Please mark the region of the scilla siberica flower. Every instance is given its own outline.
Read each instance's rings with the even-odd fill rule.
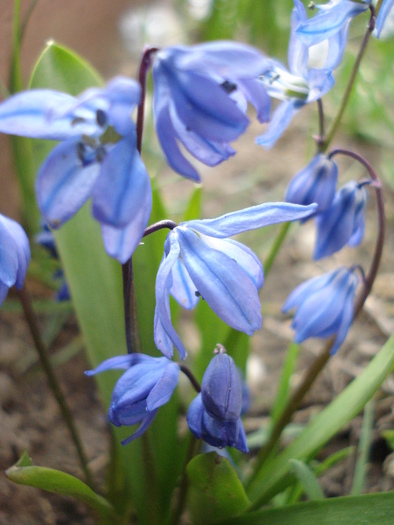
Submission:
[[[76,98],[66,94],[44,89],[28,91],[14,95],[0,105],[0,132],[35,138],[51,139],[62,141],[49,155],[39,170],[36,186],[38,204],[47,224],[52,228],[57,228],[72,217],[88,199],[92,197],[92,209],[94,217],[101,223],[104,243],[109,254],[123,263],[128,259],[140,240],[149,219],[151,207],[151,191],[149,178],[136,147],[136,130],[130,114],[140,98],[140,87],[136,82],[122,77],[117,77],[108,83],[104,89],[94,88],[89,89]]]
[[[270,66],[259,77],[269,95],[282,101],[275,111],[266,132],[255,140],[258,144],[268,148],[272,147],[289,124],[295,113],[299,111],[304,105],[315,101],[319,99],[332,88],[335,82],[331,71],[337,67],[342,57],[343,50],[335,39],[329,39],[327,55],[322,68],[309,67],[308,63],[310,52],[309,47],[298,39],[296,29],[301,23],[307,20],[305,9],[300,0],[294,0],[295,5],[291,17],[291,32],[288,50],[288,59],[289,71],[279,61],[272,61]]]
[[[296,288],[287,299],[282,309],[283,313],[295,308],[296,312],[292,322],[292,327],[295,331],[294,342],[301,343],[310,337],[326,338],[336,335],[330,351],[333,355],[344,341],[354,318],[354,296],[359,281],[355,268],[349,269],[342,267],[330,273],[308,280]]]
[[[353,247],[359,245],[364,235],[365,223],[364,213],[367,200],[367,195],[364,187],[365,183],[358,183],[354,181],[348,183],[337,192],[330,207],[321,213],[316,214],[315,221],[317,229],[316,242],[314,253],[314,259],[317,260],[330,255],[338,251],[346,245]]]
[[[179,147],[180,142],[196,159],[209,166],[214,166],[236,154],[229,143],[239,137],[247,128],[249,120],[246,114],[247,102],[253,104],[257,112],[257,117],[260,122],[268,122],[270,113],[270,100],[262,84],[255,79],[266,69],[269,60],[256,50],[246,45],[227,41],[219,41],[189,47],[179,46],[164,48],[157,53],[153,68],[154,100],[154,115],[157,134],[168,163],[176,172],[195,181],[201,180],[197,171],[182,153]]]
[[[197,438],[201,438],[210,445],[221,448],[227,446],[234,447],[243,452],[248,452],[245,432],[240,418],[242,407],[242,382],[233,359],[225,353],[225,349],[219,344],[219,348],[207,368],[202,379],[201,391],[189,406],[187,413],[187,422],[191,431]]]
[[[331,0],[326,4],[313,6],[320,10],[317,15],[308,20],[308,19],[301,20],[299,25],[296,30],[296,34],[305,45],[310,46],[317,44],[327,39],[336,39],[337,45],[343,52],[347,39],[348,28],[351,20],[356,16],[369,9],[370,0],[362,1],[340,0]]]
[[[331,204],[335,195],[338,173],[338,168],[336,162],[321,153],[316,155],[306,167],[297,174],[294,177],[289,184],[285,196],[285,201],[297,204],[307,205],[314,202],[318,204],[317,213],[326,210]]]
[[[142,354],[136,353],[109,358],[92,371],[84,372],[90,376],[107,370],[118,369],[127,369],[117,382],[113,392],[108,414],[109,421],[116,426],[130,426],[141,422],[136,432],[121,443],[126,444],[142,435],[153,421],[158,409],[169,401],[178,383],[180,369],[178,364],[163,357],[157,358]]]
[[[9,288],[16,285],[17,289],[21,289],[23,285],[30,260],[30,248],[27,236],[22,227],[15,221],[0,214],[0,306],[2,305],[7,295]]]
[[[267,203],[224,215],[216,219],[202,220],[194,220],[182,223],[171,231],[166,238],[163,258],[159,268],[156,281],[155,342],[160,351],[170,359],[173,354],[173,345],[177,348],[183,360],[186,356],[186,350],[171,322],[169,295],[173,296],[180,305],[187,309],[193,309],[201,296],[219,317],[230,326],[249,335],[261,327],[262,321],[258,291],[263,284],[263,269],[256,255],[245,245],[227,238],[242,232],[277,223],[302,219],[315,211],[316,205],[306,207],[285,203]]]

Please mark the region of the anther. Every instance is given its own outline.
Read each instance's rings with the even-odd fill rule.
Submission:
[[[236,90],[237,89],[237,85],[234,83],[232,83],[227,80],[224,81],[224,82],[219,85],[226,91],[226,93],[230,94]]]
[[[97,124],[101,127],[104,127],[107,123],[107,118],[106,114],[103,110],[99,109],[96,112],[96,120]]]

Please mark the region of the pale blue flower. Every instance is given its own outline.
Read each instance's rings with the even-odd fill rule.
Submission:
[[[305,45],[310,46],[317,44],[327,39],[335,38],[342,49],[345,45],[347,40],[347,33],[349,24],[352,19],[369,8],[370,1],[332,0],[326,4],[316,6],[319,10],[317,15],[309,19],[302,20],[296,30],[296,34]]]
[[[317,229],[316,242],[314,253],[314,259],[317,260],[330,255],[338,251],[346,245],[353,247],[359,245],[363,238],[365,226],[365,219],[364,214],[367,201],[367,194],[363,183],[359,183],[352,181],[347,184],[337,192],[330,207],[315,216],[315,221]]]
[[[234,447],[243,452],[248,452],[245,432],[240,418],[242,407],[242,382],[233,359],[227,355],[223,349],[213,357],[204,374],[201,386],[201,391],[189,406],[187,413],[187,423],[194,436],[205,441],[212,446],[222,448],[226,446]]]
[[[335,82],[331,71],[338,65],[343,53],[343,48],[336,39],[329,39],[327,56],[321,68],[309,67],[308,63],[310,52],[309,47],[298,39],[296,30],[299,25],[307,20],[305,9],[300,0],[294,0],[294,7],[291,17],[291,32],[288,50],[288,70],[280,62],[272,61],[270,65],[259,77],[269,95],[282,101],[275,111],[266,132],[255,140],[260,145],[270,149],[286,129],[293,117],[304,105],[315,101],[319,99],[332,88]]]
[[[16,94],[0,104],[0,131],[28,137],[61,140],[60,144],[53,149],[39,170],[36,185],[38,205],[47,224],[52,228],[57,228],[70,219],[91,197],[93,215],[102,225],[104,242],[108,253],[123,263],[130,257],[140,240],[150,217],[151,205],[151,190],[149,178],[136,146],[136,129],[131,117],[131,112],[140,99],[140,87],[136,82],[122,77],[116,77],[103,88],[91,88],[76,97],[50,90],[34,90]]]
[[[107,370],[118,369],[127,369],[117,382],[114,388],[108,414],[109,420],[116,426],[130,426],[141,422],[136,432],[121,443],[126,444],[142,435],[153,421],[158,409],[169,401],[178,383],[180,366],[164,357],[158,358],[136,353],[109,358],[92,371],[84,372],[90,376]]]
[[[15,285],[17,289],[21,289],[23,285],[30,260],[30,245],[26,234],[21,226],[15,221],[0,214],[0,306],[2,305],[7,295],[9,288]]]
[[[345,339],[354,317],[354,296],[359,281],[355,268],[349,270],[343,267],[330,273],[308,280],[296,288],[290,295],[283,306],[282,311],[287,312],[295,307],[296,311],[292,323],[292,327],[295,331],[295,343],[301,343],[310,337],[326,338],[335,336],[331,351],[331,355],[336,352]]]
[[[317,213],[326,210],[331,204],[335,195],[338,172],[338,168],[336,162],[321,153],[316,155],[307,166],[296,175],[289,184],[285,196],[285,201],[297,204],[307,205],[314,202],[318,204]]]
[[[257,257],[249,248],[238,242],[227,238],[242,232],[282,222],[302,219],[315,211],[316,205],[306,207],[285,203],[267,203],[224,215],[216,219],[202,220],[194,220],[182,223],[169,233],[165,242],[163,259],[158,271],[156,282],[155,344],[168,358],[172,357],[174,345],[178,350],[182,359],[186,358],[186,350],[171,322],[169,295],[173,296],[181,306],[187,309],[193,308],[201,296],[220,318],[233,328],[251,335],[256,330],[260,328],[262,322],[258,292],[263,284],[263,269]]]
[[[190,47],[180,46],[165,48],[157,53],[153,68],[154,100],[154,115],[157,134],[168,163],[175,171],[186,177],[196,181],[200,180],[199,174],[191,163],[186,159],[179,146],[181,143],[196,159],[209,166],[215,166],[236,153],[229,143],[237,139],[246,129],[250,122],[246,114],[247,102],[253,104],[257,112],[257,117],[260,122],[268,122],[270,113],[270,100],[263,85],[255,79],[266,69],[269,60],[252,47],[234,42],[220,41],[201,44]]]

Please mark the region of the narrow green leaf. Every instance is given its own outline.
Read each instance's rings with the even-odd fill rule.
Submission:
[[[301,503],[280,508],[249,513],[241,516],[221,521],[219,525],[313,525],[317,524],[326,525],[386,525],[394,523],[394,492],[351,497],[333,498],[319,501]]]
[[[373,396],[391,370],[394,363],[394,334],[364,370],[332,403],[316,416],[295,441],[276,457],[269,460],[263,465],[249,489],[249,496],[253,503],[252,508],[256,508],[268,501],[271,497],[285,488],[289,484],[290,459],[299,459],[304,460],[311,457],[357,414],[362,410],[365,405]]]
[[[306,494],[309,500],[314,501],[320,500],[324,499],[324,495],[316,477],[314,473],[311,468],[302,461],[293,459],[290,463],[297,478],[303,487]]]
[[[9,468],[5,473],[8,479],[18,484],[27,485],[60,495],[73,497],[89,506],[103,516],[111,515],[115,518],[114,510],[112,506],[106,499],[92,491],[87,485],[75,477],[63,472],[53,469],[43,467],[31,466],[22,466],[22,461]]]
[[[284,408],[287,401],[291,377],[294,371],[295,366],[299,353],[300,345],[293,343],[291,343],[288,348],[282,368],[278,389],[271,413],[271,424],[275,423],[278,419]]]
[[[193,525],[206,525],[217,522],[219,519],[230,518],[239,514],[247,508],[248,504],[248,500],[243,487],[237,476],[235,471],[228,459],[221,456],[214,452],[199,455],[190,461],[187,467],[187,472],[189,484],[189,506]]]
[[[355,496],[361,494],[365,480],[367,469],[368,460],[375,414],[374,403],[372,399],[364,408],[364,414],[357,456],[357,460],[355,470],[353,482],[350,494]]]

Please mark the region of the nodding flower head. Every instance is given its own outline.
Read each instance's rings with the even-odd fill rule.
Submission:
[[[335,162],[323,154],[317,154],[305,168],[295,175],[289,184],[286,192],[285,201],[298,204],[307,205],[315,202],[318,205],[317,212],[325,211],[331,204],[335,195],[338,172],[338,168]]]
[[[281,222],[301,219],[311,214],[316,208],[316,204],[306,207],[285,203],[268,203],[228,214],[215,219],[205,220],[195,220],[182,223],[169,233],[166,240],[164,254],[156,279],[155,344],[170,359],[173,353],[173,345],[177,348],[183,360],[186,356],[186,350],[171,322],[169,295],[173,296],[180,305],[188,309],[194,308],[201,296],[220,318],[233,328],[251,335],[254,331],[260,328],[262,320],[258,292],[263,283],[263,269],[256,255],[245,245],[227,238],[242,232]]]
[[[345,339],[354,317],[354,297],[359,280],[356,273],[357,268],[348,269],[343,267],[334,271],[307,281],[296,288],[288,297],[282,309],[283,313],[295,308],[296,312],[292,322],[292,327],[295,331],[295,342],[300,343],[311,337],[326,338],[335,336],[331,351],[331,355],[336,352]]]
[[[232,358],[225,353],[225,348],[220,345],[218,353],[214,356],[204,374],[201,386],[201,392],[193,401],[189,407],[187,414],[187,421],[190,429],[195,436],[202,439],[212,446],[221,448],[227,446],[234,447],[244,452],[248,452],[245,433],[240,417],[242,408],[242,382],[237,368]]]
[[[181,152],[179,142],[197,159],[208,166],[214,166],[235,154],[229,143],[237,139],[247,128],[249,120],[246,115],[247,101],[254,105],[260,122],[268,122],[270,111],[270,100],[263,85],[256,80],[266,67],[268,59],[255,49],[246,45],[227,41],[218,41],[189,47],[179,46],[164,48],[157,53],[153,68],[154,100],[154,115],[157,134],[168,163],[175,171],[186,177],[196,181],[200,180],[197,171]]]
[[[314,254],[314,259],[317,260],[330,255],[338,251],[346,245],[353,247],[359,245],[363,238],[365,226],[365,219],[364,214],[367,201],[367,194],[365,190],[365,183],[359,183],[352,181],[347,184],[337,192],[330,207],[324,211],[316,215],[315,220],[317,229],[316,242]]]
[[[9,288],[16,285],[17,289],[21,289],[23,285],[30,260],[30,247],[28,238],[22,227],[18,223],[11,219],[0,214],[0,306],[2,305],[7,295]]]
[[[85,373],[90,376],[111,369],[127,369],[117,382],[113,392],[108,414],[109,420],[116,426],[130,426],[141,422],[136,432],[121,443],[126,444],[142,435],[153,421],[159,407],[167,403],[178,383],[180,366],[164,357],[156,358],[142,354],[135,353],[111,358],[105,361],[94,370]]]
[[[53,149],[39,170],[36,185],[38,205],[47,224],[52,228],[58,228],[67,221],[91,198],[93,215],[102,225],[104,243],[109,254],[123,263],[128,259],[140,240],[150,216],[151,204],[151,190],[149,178],[136,146],[136,128],[130,114],[140,99],[140,86],[135,81],[122,77],[116,77],[103,88],[90,88],[76,97],[55,91],[38,89],[16,94],[0,104],[0,131],[28,137],[58,140],[63,141]]]

